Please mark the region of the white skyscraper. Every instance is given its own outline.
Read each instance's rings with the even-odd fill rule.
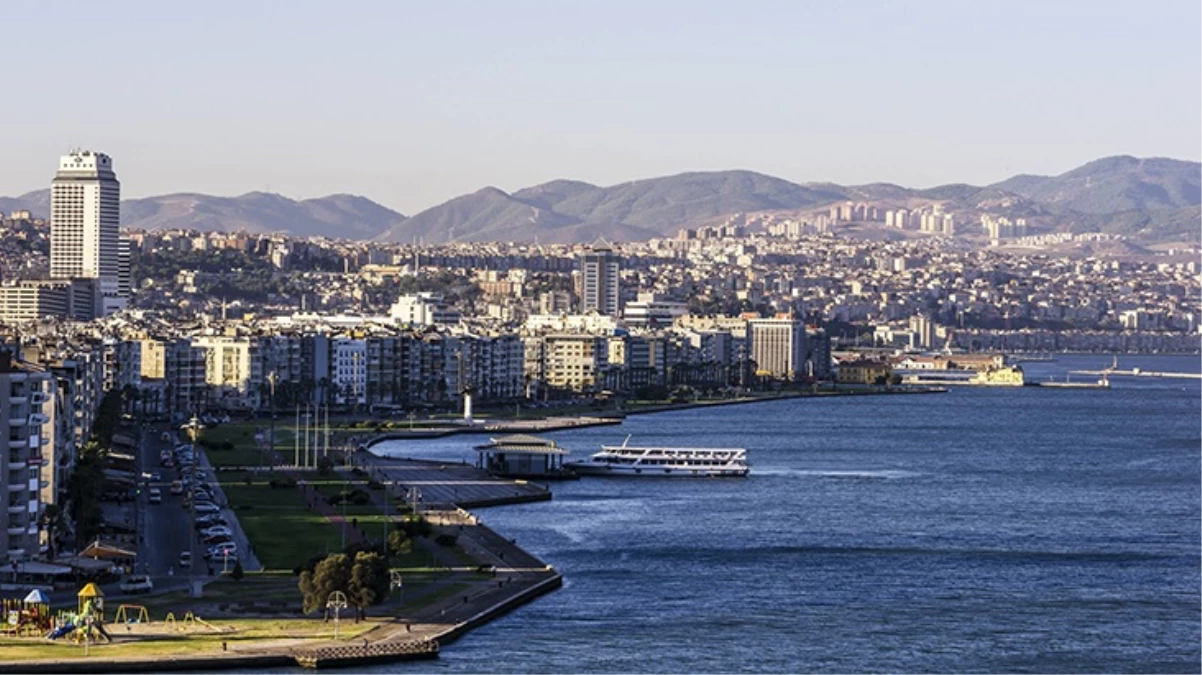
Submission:
[[[119,215],[120,185],[113,171],[111,158],[105,154],[84,150],[75,150],[61,158],[59,168],[52,183],[51,202],[51,278],[97,278],[103,314],[107,314],[124,306],[125,298],[121,297],[119,285],[120,268]]]

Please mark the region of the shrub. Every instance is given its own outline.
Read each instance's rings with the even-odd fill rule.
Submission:
[[[370,494],[358,487],[353,490],[349,491],[344,490],[337,494],[327,498],[327,503],[331,505],[341,505],[344,501],[349,504],[359,506],[370,504],[372,500]]]
[[[404,555],[412,550],[412,541],[402,530],[394,529],[388,534],[388,550],[394,555]]]
[[[245,574],[244,569],[240,560],[238,560],[235,565],[230,574],[231,577],[236,581],[241,580]]]
[[[423,536],[429,536],[432,531],[432,526],[424,518],[420,517],[406,519],[397,525],[398,528],[411,538],[415,538]]]
[[[320,475],[328,475],[332,473],[335,465],[334,461],[331,457],[323,455],[323,456],[317,459],[317,470]]]

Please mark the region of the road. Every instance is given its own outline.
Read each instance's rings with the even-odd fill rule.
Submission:
[[[139,571],[151,575],[157,588],[175,584],[191,576],[202,576],[206,574],[203,557],[204,548],[196,539],[190,512],[182,508],[183,496],[170,494],[170,483],[181,478],[179,467],[169,469],[160,467],[160,450],[174,447],[174,433],[170,442],[162,441],[162,435],[167,429],[167,425],[148,425],[143,433],[139,451],[139,464],[142,472],[161,474],[161,480],[150,483],[147,487],[157,487],[162,491],[162,504],[149,504],[149,489],[143,489],[138,505],[141,528],[139,540]],[[191,570],[179,568],[179,556],[182,551],[191,551],[195,567]]]
[[[222,571],[222,561],[215,560],[209,565],[203,557],[207,547],[201,542],[193,526],[194,516],[182,506],[183,496],[170,494],[171,483],[182,477],[179,467],[169,469],[160,467],[160,451],[178,445],[178,433],[167,425],[148,425],[142,438],[139,464],[143,472],[161,474],[161,480],[150,484],[161,489],[163,500],[159,505],[149,504],[148,490],[144,489],[139,501],[139,522],[143,524],[139,552],[139,571],[151,574],[157,587],[190,578],[203,578]],[[215,499],[223,508],[222,512],[233,532],[245,570],[260,570],[260,564],[251,552],[249,541],[244,534],[233,511],[227,507],[227,502],[205,453],[197,446],[195,453],[197,464],[211,480]],[[192,551],[193,565],[191,569],[179,568],[179,556],[182,551]],[[162,440],[164,432],[168,434],[169,441]]]

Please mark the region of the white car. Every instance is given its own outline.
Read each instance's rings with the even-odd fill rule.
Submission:
[[[153,590],[153,583],[148,575],[137,575],[129,577],[121,582],[119,588],[124,593],[147,593]]]
[[[232,536],[232,532],[230,528],[226,526],[215,526],[207,528],[200,531],[200,535],[203,537],[211,537],[219,535],[223,535]]]
[[[205,555],[206,559],[213,559],[215,558],[219,560],[228,554],[229,557],[235,557],[237,554],[237,547],[235,543],[231,542],[226,542],[212,546],[209,548]]]

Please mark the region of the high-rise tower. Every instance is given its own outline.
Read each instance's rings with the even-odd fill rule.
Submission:
[[[619,282],[620,258],[607,243],[600,241],[592,246],[591,251],[581,254],[580,260],[582,311],[596,310],[600,314],[617,317],[619,312]]]
[[[111,157],[86,150],[75,150],[61,158],[58,170],[52,183],[51,200],[51,226],[50,277],[63,279],[82,278],[96,279],[100,297],[100,308],[105,315],[124,306],[125,298],[121,297],[119,285],[120,272],[119,215],[120,185],[113,170]]]

